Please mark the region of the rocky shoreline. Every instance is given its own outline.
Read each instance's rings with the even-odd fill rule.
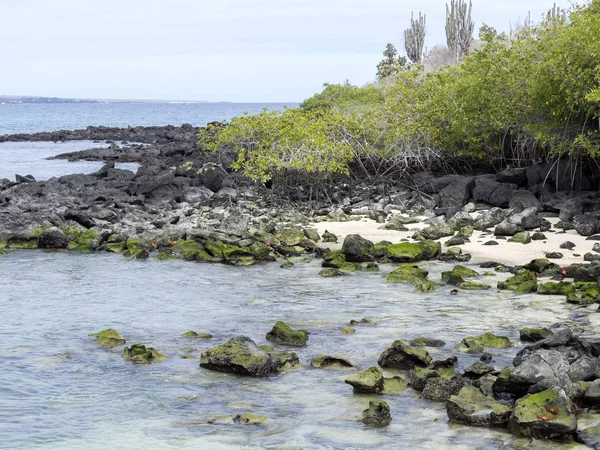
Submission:
[[[174,259],[245,266],[275,260],[286,270],[296,262],[313,257],[322,258],[321,276],[347,276],[352,272],[377,271],[380,263],[399,265],[385,279],[391,283],[412,283],[418,293],[446,287],[455,296],[466,290],[489,290],[492,286],[477,280],[483,274],[464,264],[472,260],[491,273],[510,272],[510,279],[496,283],[496,288],[520,294],[558,295],[581,308],[590,308],[600,301],[600,197],[593,189],[597,180],[580,176],[574,185],[562,171],[549,173],[546,165],[475,176],[415,174],[411,179],[373,186],[363,182],[332,184],[330,202],[309,201],[300,191],[294,199],[275,198],[266,186],[257,186],[231,168],[233,154],[206,155],[195,144],[196,127],[182,126],[116,129],[90,127],[86,130],[0,137],[0,142],[80,140],[112,141],[111,146],[57,156],[64,159],[106,162],[97,173],[68,175],[40,182],[27,175],[17,175],[15,181],[0,179],[0,254],[16,249],[46,249],[79,252],[114,252],[130,258]],[[488,334],[464,338],[460,351],[481,354],[481,361],[460,372],[456,368],[456,357],[433,362],[425,348],[438,345],[432,336],[416,342],[395,341],[379,356],[379,367],[403,371],[399,378],[386,378],[376,365],[346,378],[356,393],[385,394],[409,385],[427,399],[446,402],[449,420],[461,424],[507,428],[512,434],[527,438],[583,443],[600,449],[600,340],[580,337],[565,324],[548,329],[522,329],[521,339],[531,343],[519,351],[510,367],[499,369],[489,365],[493,349],[513,346],[508,338]],[[272,375],[299,364],[294,352],[276,352],[240,336],[203,353],[200,365],[207,369],[253,376]],[[309,334],[278,322],[266,339],[284,345],[307,345]],[[362,419],[369,426],[386,426],[392,419],[387,403],[371,402]],[[126,358],[139,363],[159,362],[163,356],[154,348],[125,347]],[[418,263],[433,261],[458,263],[439,280],[431,280]],[[320,355],[312,367],[335,365],[353,369],[352,361],[333,355]],[[139,162],[138,172],[115,168],[115,162]],[[525,259],[525,248],[543,243],[534,258]],[[494,253],[511,252],[510,264],[495,261]],[[110,336],[119,346],[125,343],[119,333]],[[373,240],[360,232],[371,226]],[[349,335],[360,322],[350,324],[344,332]]]

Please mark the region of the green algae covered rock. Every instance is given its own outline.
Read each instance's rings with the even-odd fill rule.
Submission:
[[[350,335],[355,333],[356,331],[353,327],[349,326],[347,326],[343,328],[340,333],[343,335]]]
[[[388,426],[391,422],[391,417],[390,408],[386,401],[371,401],[368,408],[363,411],[362,421],[365,425],[376,428],[380,428]]]
[[[413,283],[414,283],[415,287],[415,292],[421,293],[432,292],[435,290],[436,285],[433,281],[423,278],[416,278]]]
[[[408,370],[418,367],[427,367],[432,359],[428,352],[419,348],[413,348],[403,340],[398,340],[393,342],[391,346],[381,354],[378,363],[381,367]]]
[[[187,331],[180,336],[183,337],[187,338],[206,339],[211,339],[213,336],[211,334],[205,333],[198,333],[194,331]]]
[[[537,293],[541,295],[566,295],[575,290],[573,284],[568,282],[561,281],[557,283],[553,282],[542,283],[538,286]]]
[[[492,287],[491,286],[487,284],[474,282],[470,281],[466,281],[461,283],[457,286],[461,289],[466,290],[488,290]]]
[[[329,355],[318,355],[311,360],[311,366],[315,368],[331,368],[335,369],[352,368],[357,366],[346,358],[337,356]]]
[[[232,373],[249,376],[262,377],[286,370],[299,364],[298,356],[293,352],[269,352],[259,347],[250,339],[244,336],[241,336],[231,339],[221,345],[205,351],[201,355],[200,366],[212,370],[228,373]]]
[[[505,427],[507,424],[512,411],[510,407],[482,394],[479,389],[473,386],[466,386],[461,389],[457,395],[451,395],[446,404],[447,413],[450,422],[474,426],[497,427]]]
[[[150,248],[148,244],[141,239],[129,238],[126,242],[124,251],[123,252],[124,256],[138,259],[142,259],[148,256],[150,252]]]
[[[356,263],[369,262],[375,260],[372,251],[374,243],[356,234],[351,235],[347,235],[343,242],[342,251],[345,257],[346,261]]]
[[[577,282],[573,284],[573,290],[566,294],[567,303],[583,305],[587,305],[595,303],[600,299],[600,287],[597,283],[591,282]]]
[[[338,269],[346,271],[353,271],[357,268],[356,264],[347,261],[342,251],[336,250],[337,251],[332,251],[323,256],[323,260],[322,267],[327,268],[331,268]]]
[[[431,240],[425,240],[418,242],[423,252],[423,260],[431,260],[436,258],[440,256],[442,252],[442,248],[440,242],[435,242]]]
[[[446,237],[453,236],[454,232],[453,228],[448,224],[442,224],[438,225],[431,225],[414,234],[413,239],[437,240]]]
[[[320,276],[325,277],[337,277],[345,275],[345,273],[339,269],[335,268],[323,268],[319,273]]]
[[[220,258],[213,256],[207,252],[202,244],[193,240],[186,240],[178,242],[172,246],[170,250],[174,256],[185,261],[206,262],[219,262]]]
[[[294,265],[293,263],[289,261],[286,261],[280,265],[280,268],[285,269],[289,269],[294,267]]]
[[[402,242],[404,243],[393,244],[386,247],[385,250],[386,257],[393,262],[405,263],[422,261],[424,253],[422,247],[416,243]]]
[[[9,244],[5,241],[0,240],[0,255],[7,254],[8,254],[7,246]]]
[[[555,269],[560,268],[558,265],[545,258],[540,258],[530,261],[527,265],[523,266],[526,269],[539,274],[547,270]]]
[[[452,270],[452,272],[456,273],[462,277],[465,278],[479,277],[479,274],[477,271],[473,270],[461,265],[456,265]]]
[[[268,419],[267,416],[254,414],[252,413],[245,413],[241,415],[240,415],[238,419],[240,424],[243,425],[261,425],[265,423]]]
[[[431,347],[438,348],[443,347],[447,344],[442,340],[433,338],[423,337],[420,337],[409,340],[409,344],[413,347]]]
[[[522,328],[520,331],[520,340],[523,342],[536,342],[544,339],[553,334],[551,330],[547,328]]]
[[[456,348],[460,351],[472,353],[482,352],[488,349],[501,349],[511,347],[513,344],[509,338],[502,336],[498,336],[491,333],[487,333],[477,336],[472,336],[464,338],[460,344]]]
[[[502,290],[510,290],[518,294],[522,294],[529,293],[537,291],[537,277],[535,273],[528,270],[524,270],[519,273],[508,279],[502,282],[498,282],[497,287]]]
[[[143,344],[134,344],[129,347],[124,347],[123,358],[124,358],[133,362],[137,364],[144,364],[157,363],[166,360],[166,356],[160,353],[153,348],[144,346]]]
[[[125,344],[127,342],[124,338],[120,333],[113,329],[107,329],[96,333],[88,335],[91,336],[96,337],[96,341],[102,346],[109,347],[114,347]]]
[[[570,440],[577,428],[577,420],[574,407],[564,390],[558,388],[554,388],[520,398],[516,403],[508,424],[509,429],[512,433],[522,437],[563,441]]]
[[[236,245],[226,244],[219,240],[215,241],[208,240],[204,242],[204,247],[211,256],[227,264],[238,266],[247,266],[252,265],[256,262],[254,256],[249,249],[240,247]]]
[[[462,276],[461,276],[457,273],[453,271],[445,271],[447,272],[442,272],[442,281],[448,284],[453,286],[457,286],[465,282],[465,281]]]
[[[526,232],[519,232],[509,239],[509,242],[524,244],[528,244],[531,243],[531,236],[529,232],[525,231]]]
[[[414,265],[406,264],[402,265],[390,273],[386,278],[386,282],[399,283],[414,283],[416,279],[425,279],[429,272]]]
[[[348,377],[343,381],[353,387],[353,392],[359,394],[381,394],[384,388],[384,378],[383,374],[379,368],[375,366],[373,366]]]
[[[309,333],[305,330],[302,329],[294,330],[282,321],[277,321],[270,332],[266,334],[266,339],[277,344],[301,347],[306,346],[309,338]]]

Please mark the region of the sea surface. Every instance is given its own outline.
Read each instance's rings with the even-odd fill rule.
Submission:
[[[8,134],[63,130],[84,129],[89,125],[116,127],[168,125],[180,125],[187,123],[196,126],[203,126],[210,122],[227,120],[245,113],[256,114],[266,108],[270,110],[282,110],[285,106],[293,107],[298,103],[224,103],[107,103],[41,104],[0,104],[0,135]]]
[[[343,355],[364,368],[377,364],[378,357],[394,340],[428,336],[446,340],[447,346],[430,352],[436,360],[458,354],[461,370],[478,360],[478,355],[462,355],[453,349],[464,336],[494,331],[518,341],[518,331],[522,326],[547,325],[569,317],[563,302],[547,296],[515,295],[497,292],[465,292],[453,297],[445,287],[427,294],[415,294],[411,285],[384,283],[385,276],[393,267],[384,265],[381,273],[362,273],[337,279],[319,277],[320,262],[299,263],[291,270],[280,269],[278,262],[245,268],[176,261],[130,260],[115,254],[81,254],[20,250],[0,257],[0,290],[2,314],[0,332],[0,449],[188,449],[295,448],[369,449],[374,448],[463,449],[494,449],[514,438],[503,432],[448,424],[444,404],[422,400],[411,388],[398,395],[383,396],[355,395],[343,379],[354,370],[312,369],[309,361],[319,353]],[[303,368],[280,375],[260,379],[240,377],[199,368],[199,353],[234,336],[246,335],[259,344],[268,343],[264,337],[278,319],[311,332],[308,347],[297,349]],[[122,346],[112,349],[100,348],[88,334],[112,327],[124,334],[128,344],[139,343],[154,347],[169,358],[163,363],[137,366],[122,358]],[[357,420],[371,400],[383,399],[391,405],[392,425],[383,429],[369,429]],[[268,416],[264,426],[206,424],[206,420],[247,412]],[[357,326],[354,335],[342,335],[340,331],[351,319],[370,318],[374,323]],[[518,349],[494,351],[496,367],[507,365]],[[426,264],[431,280],[438,280],[447,263]],[[187,339],[179,336],[189,330],[214,334],[211,340]],[[494,284],[502,275],[483,279]]]

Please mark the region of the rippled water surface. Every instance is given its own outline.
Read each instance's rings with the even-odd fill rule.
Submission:
[[[48,160],[47,158],[58,154],[108,146],[107,144],[87,141],[71,141],[63,143],[39,142],[0,142],[0,178],[6,178],[15,181],[15,174],[23,175],[32,174],[38,181],[75,173],[91,173],[97,171],[103,166],[104,162],[85,161],[70,162],[66,160]],[[115,167],[136,171],[139,165],[135,163],[117,163]]]
[[[179,125],[187,123],[197,126],[204,126],[207,122],[227,120],[244,113],[255,114],[260,112],[265,108],[272,110],[284,108],[284,103],[156,103],[149,102],[145,103],[35,104],[0,104],[0,134],[29,133],[45,131],[83,129],[91,125],[115,127],[169,125]],[[294,103],[287,103],[291,107],[298,105]]]
[[[381,273],[363,273],[335,279],[318,277],[319,262],[299,263],[290,270],[280,269],[276,263],[244,268],[170,261],[133,261],[111,254],[84,255],[35,251],[16,251],[0,258],[0,289],[2,316],[0,328],[0,447],[13,449],[254,448],[365,448],[482,449],[497,448],[512,437],[502,432],[448,425],[444,405],[420,399],[410,388],[398,396],[384,396],[392,411],[393,423],[385,429],[368,429],[355,420],[374,397],[354,394],[343,381],[348,371],[311,369],[310,358],[321,353],[345,355],[364,368],[376,364],[379,354],[396,339],[429,336],[444,339],[449,345],[431,352],[434,358],[447,358],[463,336],[492,331],[517,339],[521,326],[552,324],[570,315],[563,302],[551,297],[511,295],[494,291],[451,294],[446,286],[426,294],[415,294],[411,285],[384,283],[384,276],[393,267],[383,267]],[[198,356],[202,351],[243,333],[261,345],[276,319],[311,331],[308,347],[297,350],[304,368],[265,379],[246,378],[200,369],[197,359],[181,359],[182,354]],[[151,345],[169,357],[166,362],[144,366],[135,365],[121,358],[122,348],[106,349],[97,346],[88,334],[107,328],[117,328],[129,342]],[[266,426],[206,425],[202,420],[247,412],[269,416]],[[358,326],[354,335],[344,336],[339,332],[349,321],[367,316],[375,323]],[[179,334],[190,329],[215,335],[211,341],[182,339]],[[516,349],[494,352],[497,368],[509,363]],[[431,280],[438,280],[445,263],[427,264]],[[461,369],[476,361],[477,356],[458,354]],[[486,279],[493,284],[502,276]]]

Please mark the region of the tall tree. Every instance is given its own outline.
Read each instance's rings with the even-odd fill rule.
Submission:
[[[397,57],[398,53],[395,47],[390,43],[388,43],[383,53],[384,58],[377,66],[377,78],[380,79],[396,74],[406,66],[407,61],[405,57]]]
[[[414,20],[414,16],[411,12],[411,27],[405,30],[404,34],[405,40],[405,47],[407,55],[411,62],[420,64],[422,62],[424,45],[426,26],[426,16],[419,12],[419,16],[418,20]]]
[[[468,55],[473,39],[473,34],[475,26],[475,22],[471,20],[472,6],[472,0],[467,4],[466,0],[451,0],[450,5],[446,4],[446,29],[447,45],[453,52],[456,57],[456,62]]]

